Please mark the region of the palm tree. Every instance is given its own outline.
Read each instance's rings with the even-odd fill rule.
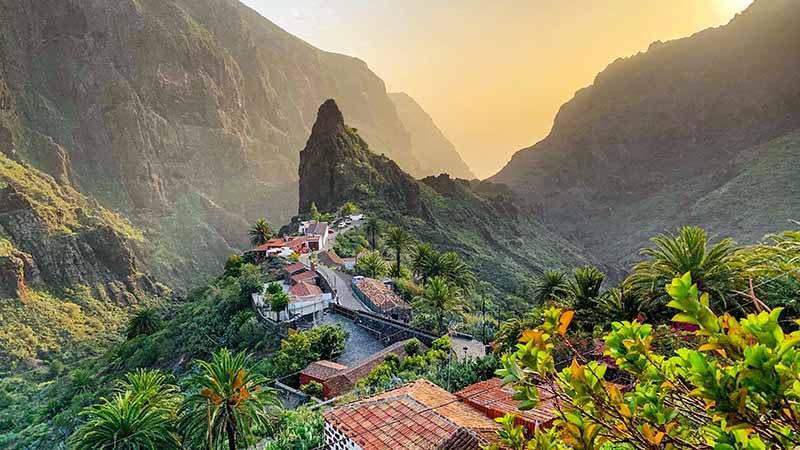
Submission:
[[[440,253],[432,250],[430,246],[426,244],[422,244],[417,246],[412,262],[412,268],[416,276],[420,279],[423,284],[426,284],[429,279],[439,276],[444,278],[450,283],[455,285],[464,290],[469,290],[476,284],[477,280],[474,274],[460,256],[453,252]]]
[[[370,217],[364,226],[365,232],[369,235],[370,239],[370,244],[372,249],[377,249],[377,238],[381,231],[381,224],[379,220],[374,217]]]
[[[379,252],[373,251],[359,258],[356,264],[356,271],[361,275],[372,278],[379,278],[385,276],[389,273],[389,268],[382,256]]]
[[[130,320],[126,329],[126,335],[129,340],[141,335],[149,335],[154,333],[161,329],[162,325],[162,321],[159,312],[152,308],[145,308],[138,311]]]
[[[401,275],[401,257],[403,251],[411,247],[413,243],[413,239],[410,234],[403,229],[398,227],[391,227],[387,234],[385,243],[386,247],[395,251],[395,276],[400,277]]]
[[[588,311],[593,309],[601,295],[602,291],[602,285],[606,276],[594,267],[588,266],[574,270],[574,280],[569,286],[569,297],[573,307],[577,310]]]
[[[736,250],[734,242],[728,239],[724,239],[715,245],[709,246],[706,231],[698,227],[682,227],[677,235],[669,234],[662,234],[652,239],[656,247],[641,250],[641,254],[651,259],[635,265],[634,272],[625,282],[639,296],[650,301],[655,305],[664,305],[669,299],[664,288],[675,277],[691,272],[692,280],[696,282],[700,291],[709,293],[712,301],[725,307],[728,297],[737,289],[738,269],[735,263],[734,254]]]
[[[204,447],[211,450],[224,449],[226,439],[228,450],[235,450],[240,443],[250,446],[249,440],[255,432],[270,429],[274,413],[281,408],[274,390],[261,387],[267,380],[249,367],[249,358],[244,352],[234,355],[224,348],[212,355],[212,361],[197,360],[201,373],[191,379],[191,384],[197,388],[196,392],[187,398],[182,413],[181,428],[186,439],[192,442],[198,447]]]
[[[421,310],[434,316],[437,324],[437,333],[444,333],[444,322],[445,314],[460,315],[463,311],[464,303],[461,290],[456,286],[452,285],[445,277],[437,276],[428,280],[427,284],[421,295],[414,299],[414,305]]]
[[[567,296],[569,289],[569,284],[566,279],[566,276],[563,272],[555,270],[546,270],[540,278],[535,281],[533,289],[534,299],[534,305],[543,305],[548,302],[554,300],[562,300]]]
[[[79,428],[71,438],[72,449],[79,450],[142,450],[181,449],[181,443],[175,428],[176,413],[180,400],[177,387],[166,383],[163,375],[157,371],[141,370],[127,376],[127,380],[119,385],[122,391],[118,391],[109,399],[103,398],[99,404],[88,407],[80,414],[89,417],[89,421]]]
[[[436,257],[437,259],[437,252],[434,251],[429,244],[420,244],[416,246],[412,259],[412,268],[413,272],[422,282],[422,284],[426,284],[432,266]]]
[[[249,231],[250,241],[253,246],[259,246],[264,244],[268,242],[273,236],[273,231],[269,224],[263,219],[258,219],[254,224]]]
[[[631,321],[646,317],[652,312],[652,309],[647,301],[642,299],[636,295],[630,287],[624,286],[610,289],[600,296],[598,300],[597,317],[600,321],[608,323],[616,321]]]

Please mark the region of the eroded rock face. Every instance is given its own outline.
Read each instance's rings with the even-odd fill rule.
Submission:
[[[94,289],[102,287],[117,303],[128,304],[149,296],[161,294],[160,288],[145,274],[140,273],[137,261],[124,227],[128,226],[119,218],[114,219],[107,211],[103,212],[94,207],[69,186],[33,169],[0,156],[0,181],[4,187],[0,191],[0,291],[0,297],[21,297],[31,288],[58,292],[63,289],[82,285]]]
[[[299,208],[300,213],[307,212],[312,202],[322,211],[334,211],[346,201],[358,202],[369,199],[380,198],[410,212],[417,212],[420,208],[420,198],[419,187],[416,181],[400,169],[398,165],[386,157],[373,153],[367,144],[356,131],[345,124],[342,113],[334,100],[329,99],[320,106],[315,124],[305,147],[300,153],[299,184],[300,193]]]
[[[687,213],[693,202],[725,183],[735,172],[730,163],[748,149],[800,128],[800,16],[800,2],[780,0],[759,0],[724,27],[706,30],[684,39],[651,45],[647,52],[616,61],[596,77],[593,85],[577,92],[573,99],[560,108],[550,135],[538,144],[519,152],[491,181],[506,183],[531,203],[540,206],[555,227],[585,243],[591,251],[612,264],[628,259],[656,233],[688,223]],[[764,223],[760,231],[775,231],[772,224]],[[737,211],[730,211],[730,221],[736,221]],[[706,221],[700,216],[693,218],[702,226]]]
[[[274,223],[282,223],[296,211],[298,154],[311,130],[317,107],[325,98],[336,97],[351,121],[379,152],[389,154],[412,174],[420,171],[411,149],[410,137],[398,116],[382,82],[361,60],[318,50],[276,26],[235,0],[8,0],[0,9],[3,36],[0,40],[0,150],[29,163],[60,180],[68,177],[78,189],[97,198],[104,206],[122,212],[152,233],[149,240],[158,241],[161,222],[169,219],[179,201],[187,195],[204,199],[198,215],[226,252],[247,246],[245,232],[233,230],[264,216]],[[186,253],[187,271],[192,267],[192,254]],[[221,262],[227,253],[218,255]]]

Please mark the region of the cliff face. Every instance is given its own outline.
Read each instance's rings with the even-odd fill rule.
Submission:
[[[122,218],[94,205],[72,188],[30,167],[19,164],[0,154],[0,298],[24,297],[31,289],[59,293],[85,286],[96,293],[101,292],[119,305],[127,305],[159,293],[160,289],[147,275],[140,272],[134,248],[142,239],[141,235]]]
[[[400,169],[396,163],[384,156],[373,153],[355,129],[345,125],[342,113],[334,100],[329,99],[320,106],[318,116],[306,145],[300,154],[299,177],[299,212],[307,212],[313,201],[320,210],[332,212],[348,200],[359,202],[378,196],[388,202],[412,212],[419,211],[419,188],[415,180]]]
[[[476,178],[467,165],[462,159],[451,142],[447,139],[431,118],[415,100],[406,93],[390,93],[389,96],[397,110],[399,116],[411,135],[413,153],[425,172],[431,175],[436,175],[444,173],[448,174],[455,178],[470,179]]]
[[[59,179],[70,179],[78,189],[98,199],[105,206],[122,212],[147,233],[160,259],[153,267],[168,279],[203,269],[209,257],[215,265],[235,248],[247,245],[245,226],[262,215],[277,223],[289,217],[296,207],[298,152],[309,133],[317,106],[326,98],[335,97],[377,152],[386,153],[412,174],[421,170],[412,153],[410,136],[401,122],[381,80],[357,59],[321,51],[285,32],[235,0],[11,0],[3,3],[0,14],[0,150],[8,152],[14,142],[17,158]],[[170,238],[188,224],[195,229],[202,248],[172,245]]]
[[[749,212],[735,209],[724,211],[725,218],[706,216],[694,203],[719,188],[742,170],[743,158],[759,154],[751,149],[800,128],[800,13],[800,3],[784,0],[759,0],[725,26],[700,32],[689,38],[653,44],[647,52],[615,62],[597,76],[593,85],[576,93],[575,97],[560,109],[549,137],[532,147],[520,151],[491,181],[506,183],[532,203],[541,206],[550,223],[579,240],[607,262],[627,261],[653,234],[682,224],[733,221]],[[746,238],[787,226],[764,217],[750,222],[750,228],[733,236]]]
[[[321,211],[333,211],[347,201],[353,201],[369,214],[410,231],[419,239],[439,249],[458,252],[469,261],[481,277],[501,290],[511,291],[532,274],[551,268],[568,268],[588,263],[580,248],[556,234],[539,221],[536,212],[525,205],[507,188],[493,183],[453,179],[446,174],[415,180],[390,159],[372,152],[356,130],[346,125],[342,114],[333,100],[328,100],[319,108],[318,117],[307,143],[300,155],[300,214],[306,213],[313,201]]]

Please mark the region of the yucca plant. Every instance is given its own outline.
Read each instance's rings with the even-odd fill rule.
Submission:
[[[212,361],[196,361],[201,373],[190,380],[195,392],[186,399],[182,412],[181,429],[186,443],[196,448],[223,449],[227,440],[228,450],[234,450],[241,444],[248,446],[252,444],[251,440],[254,436],[265,433],[271,428],[275,415],[281,407],[274,390],[263,386],[267,380],[251,369],[248,356],[244,352],[234,355],[226,349],[222,349],[212,355]]]

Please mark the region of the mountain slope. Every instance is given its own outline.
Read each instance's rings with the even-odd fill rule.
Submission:
[[[375,149],[388,155],[412,173],[421,174],[419,164],[413,157],[410,137],[398,116],[382,81],[360,60],[318,50],[277,27],[236,0],[46,0],[38,1],[10,0],[0,8],[0,80],[0,143],[15,144],[15,158],[60,179],[70,179],[78,189],[98,199],[105,206],[123,213],[145,232],[161,258],[150,262],[160,278],[183,284],[183,277],[205,271],[235,249],[247,245],[245,229],[257,217],[267,216],[274,224],[284,222],[296,208],[298,152],[309,133],[318,104],[334,95]],[[176,245],[171,238],[188,224],[200,234],[193,237],[194,245]]]
[[[321,211],[333,211],[346,201],[354,201],[366,211],[392,224],[406,228],[422,241],[429,243],[439,249],[458,252],[471,264],[482,279],[490,282],[501,290],[511,291],[532,274],[551,268],[571,268],[588,262],[578,247],[561,238],[538,221],[535,211],[518,205],[518,199],[505,188],[491,183],[453,179],[446,175],[415,180],[390,159],[372,152],[369,146],[354,129],[346,125],[342,114],[333,100],[328,100],[320,107],[317,120],[305,148],[300,154],[300,213],[306,213],[313,201]]]
[[[437,175],[443,173],[447,173],[455,178],[472,179],[476,178],[457,152],[453,144],[447,139],[436,125],[433,120],[414,99],[404,92],[388,93],[401,119],[411,135],[413,154],[423,167],[423,171],[431,175]]]
[[[30,167],[15,162],[0,153],[0,318],[0,361],[4,367],[12,367],[21,362],[31,363],[57,355],[62,360],[74,358],[81,352],[77,345],[117,326],[125,319],[128,305],[140,303],[164,293],[163,288],[140,270],[136,250],[142,243],[142,235],[122,218],[92,203],[69,186]],[[106,344],[94,344],[95,352]]]
[[[748,150],[800,129],[800,15],[800,3],[787,0],[759,0],[725,26],[700,32],[689,38],[653,44],[647,52],[615,62],[597,76],[593,85],[580,91],[560,109],[550,134],[540,143],[519,152],[491,181],[504,183],[542,209],[551,225],[584,243],[589,251],[608,263],[628,262],[652,234],[689,222],[708,223],[732,223],[747,215],[746,228],[716,228],[712,232],[734,230],[733,237],[746,240],[786,226],[740,208],[703,211],[694,204],[732,180],[741,171],[742,159],[755,158],[750,164],[758,165],[759,153]],[[789,212],[800,218],[800,209]],[[786,188],[775,194],[788,195]]]

